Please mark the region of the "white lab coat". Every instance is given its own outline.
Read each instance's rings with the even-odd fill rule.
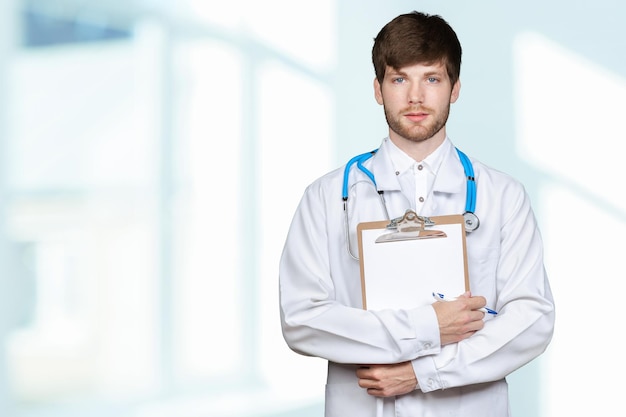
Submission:
[[[499,315],[485,317],[485,327],[468,339],[457,344],[441,346],[436,315],[430,305],[407,310],[366,311],[362,309],[359,263],[347,253],[342,198],[343,166],[314,181],[306,190],[292,221],[280,263],[280,296],[281,318],[284,337],[290,348],[301,354],[328,359],[328,376],[326,388],[326,417],[376,417],[376,399],[358,386],[355,370],[359,364],[412,362],[419,386],[409,394],[384,400],[384,416],[459,416],[501,417],[510,415],[506,376],[535,358],[545,350],[552,336],[554,321],[554,305],[543,263],[543,245],[529,199],[522,185],[509,176],[472,159],[477,187],[476,213],[480,220],[480,227],[466,237],[471,292],[486,297],[487,305],[499,311]],[[461,162],[450,140],[443,143],[445,154],[431,193],[420,214],[430,216],[463,213],[465,205],[466,180]],[[357,254],[356,225],[360,222],[386,219],[380,200],[369,179],[355,167],[350,172],[349,225],[352,252]],[[387,208],[392,218],[401,216],[411,205],[402,193],[389,156],[387,138],[380,149],[365,165],[375,176],[379,189],[383,190]]]

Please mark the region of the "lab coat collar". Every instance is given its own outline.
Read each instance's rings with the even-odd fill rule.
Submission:
[[[466,179],[463,167],[455,147],[447,137],[441,146],[445,146],[443,158],[433,185],[433,192],[438,193],[436,192],[453,194],[465,192],[467,188],[466,183]]]
[[[372,159],[372,171],[376,179],[377,187],[378,191],[397,191],[401,190],[401,187],[397,177],[390,153],[390,142],[389,138],[385,138],[376,153]]]

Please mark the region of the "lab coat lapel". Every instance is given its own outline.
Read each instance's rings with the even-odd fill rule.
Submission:
[[[401,189],[400,184],[395,173],[395,170],[388,151],[388,145],[385,140],[375,155],[372,159],[372,167],[371,169],[376,179],[378,190],[386,192],[391,191],[400,191]]]
[[[385,140],[379,149],[372,162],[372,171],[376,177],[377,185],[377,189],[384,192],[384,196],[389,214],[391,218],[401,217],[411,207],[410,203],[401,191],[401,186],[395,171],[393,164],[389,155],[387,142]]]
[[[426,215],[437,215],[460,214],[464,212],[467,186],[463,166],[461,162],[454,146],[450,143],[440,167],[433,185],[433,190],[430,201],[430,212]]]

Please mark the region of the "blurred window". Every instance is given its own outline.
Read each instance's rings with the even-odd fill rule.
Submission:
[[[326,30],[316,73],[303,60],[316,60],[313,46],[298,58],[298,38],[276,37],[274,17],[255,22],[254,33],[247,33],[237,21],[226,27],[211,20],[216,16],[203,1],[187,0],[188,14],[155,16],[132,7],[126,12],[107,13],[107,5],[69,0],[51,8],[52,1],[30,2],[21,15],[21,42],[7,67],[8,81],[4,196],[5,240],[9,240],[12,263],[0,266],[0,272],[10,277],[14,325],[5,338],[9,388],[16,417],[85,414],[147,400],[133,407],[137,415],[197,415],[198,401],[207,416],[234,412],[233,397],[241,415],[285,410],[293,400],[320,401],[325,366],[321,361],[309,362],[290,351],[282,340],[277,313],[277,266],[283,240],[302,190],[313,178],[328,170],[332,151],[332,95],[324,74],[329,70],[332,35]],[[300,371],[319,376],[297,385],[290,383],[292,375]],[[181,393],[190,400],[177,402],[172,414],[163,402]],[[304,158],[282,158],[301,154],[303,145],[314,144]],[[199,20],[190,12],[203,11],[207,17]],[[307,102],[292,107],[303,93]],[[315,123],[300,116],[315,113]]]
[[[130,30],[113,27],[108,21],[105,15],[101,13],[78,13],[72,16],[48,14],[44,12],[27,8],[22,13],[22,25],[23,29],[22,44],[26,47],[41,47],[75,43],[96,42],[125,39],[131,37],[132,33]]]

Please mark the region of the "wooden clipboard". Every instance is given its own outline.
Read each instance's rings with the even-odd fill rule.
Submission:
[[[406,211],[421,219],[425,219],[435,224],[425,224],[421,221],[422,233],[413,227],[408,232],[392,227],[389,221],[366,222],[357,226],[363,305],[363,309],[380,310],[389,308],[396,309],[408,309],[434,303],[432,292],[438,292],[450,297],[456,297],[469,289],[469,283],[464,220],[462,215],[437,216],[426,218],[418,216],[413,211]],[[400,233],[396,238],[392,233]]]

